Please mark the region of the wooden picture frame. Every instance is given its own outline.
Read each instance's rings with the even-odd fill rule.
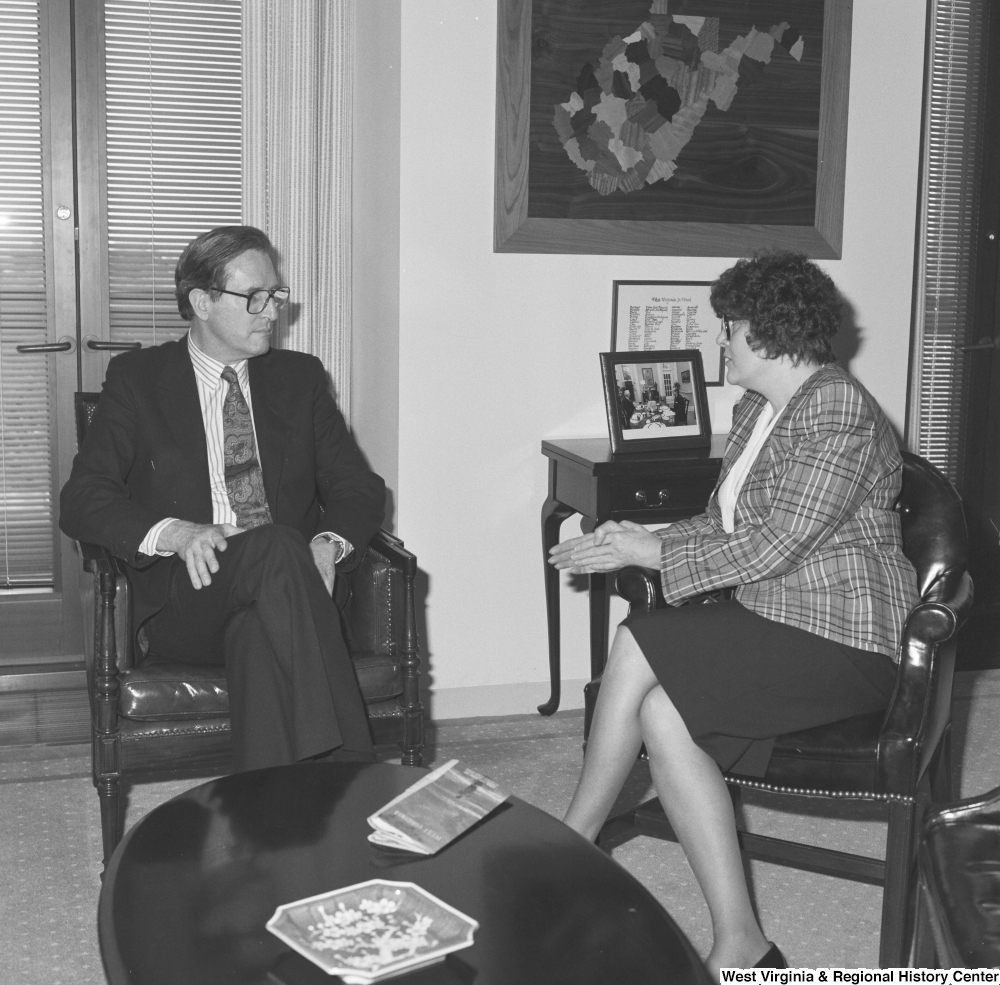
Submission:
[[[622,207],[622,190],[608,195],[607,208],[603,200],[587,207],[587,218],[556,218],[533,215],[530,181],[531,153],[541,154],[537,140],[532,144],[532,52],[552,52],[560,46],[533,25],[533,6],[549,11],[554,3],[576,34],[589,29],[599,58],[607,20],[570,16],[578,7],[581,11],[596,0],[498,0],[497,80],[494,233],[494,252],[629,255],[745,256],[764,248],[791,249],[815,258],[840,259],[842,246],[851,32],[851,0],[823,0],[821,48],[822,59],[819,68],[818,138],[812,223],[797,217],[795,223],[746,221],[739,209],[732,209],[733,221],[669,221],[613,217]],[[694,14],[714,10],[713,0],[706,1]],[[795,19],[795,5],[790,2],[787,17]]]
[[[643,453],[657,450],[708,447],[711,443],[711,431],[701,352],[693,350],[656,350],[644,352],[607,352],[600,355],[610,442],[613,454],[628,453]]]
[[[710,301],[711,281],[652,281],[614,280],[613,287],[611,351],[639,353],[651,349],[697,349],[702,352],[706,387],[722,387],[725,381],[724,349],[715,342],[722,329],[722,320],[713,311]]]

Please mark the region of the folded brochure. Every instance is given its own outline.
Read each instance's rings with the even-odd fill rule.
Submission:
[[[374,830],[368,837],[369,841],[382,846],[428,855],[434,854],[495,809],[510,796],[496,782],[453,759],[424,776],[367,819]]]

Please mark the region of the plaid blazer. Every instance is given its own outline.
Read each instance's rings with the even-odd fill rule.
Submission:
[[[668,604],[704,592],[734,585],[736,599],[757,614],[861,649],[888,654],[895,660],[905,616],[917,599],[916,572],[903,553],[899,519],[892,506],[901,488],[902,462],[892,430],[874,398],[842,368],[833,364],[820,368],[800,388],[785,407],[747,477],[737,501],[733,534],[723,532],[717,485],[704,514],[661,529],[661,583]],[[747,444],[766,397],[748,390],[737,405],[720,475],[720,483]]]

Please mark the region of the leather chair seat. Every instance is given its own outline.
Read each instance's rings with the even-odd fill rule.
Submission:
[[[119,713],[123,718],[140,722],[194,721],[229,715],[228,686],[222,666],[196,665],[150,656],[137,667],[120,673]],[[391,701],[403,694],[402,668],[389,654],[368,652],[356,654],[353,660],[365,706]]]
[[[183,721],[229,715],[229,702],[226,678],[222,667],[196,665],[150,657],[134,669],[120,672],[119,714],[129,720],[150,722],[179,720]]]
[[[402,694],[403,689],[401,667],[390,655],[372,652],[362,652],[355,655],[353,660],[362,696],[367,706],[395,698]]]
[[[814,789],[816,775],[823,776],[824,790],[833,793],[853,793],[874,790],[880,733],[886,712],[878,711],[838,722],[781,736],[776,741],[763,783],[777,788]]]

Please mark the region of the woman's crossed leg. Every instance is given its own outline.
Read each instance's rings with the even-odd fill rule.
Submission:
[[[694,742],[681,716],[660,684],[627,626],[618,629],[601,684],[582,773],[564,822],[590,840],[595,840],[644,742],[646,746],[654,788],[702,889],[712,917],[714,943],[705,964],[717,980],[720,967],[752,967],[770,947],[759,927],[750,902],[736,831],[732,803],[717,763]]]

